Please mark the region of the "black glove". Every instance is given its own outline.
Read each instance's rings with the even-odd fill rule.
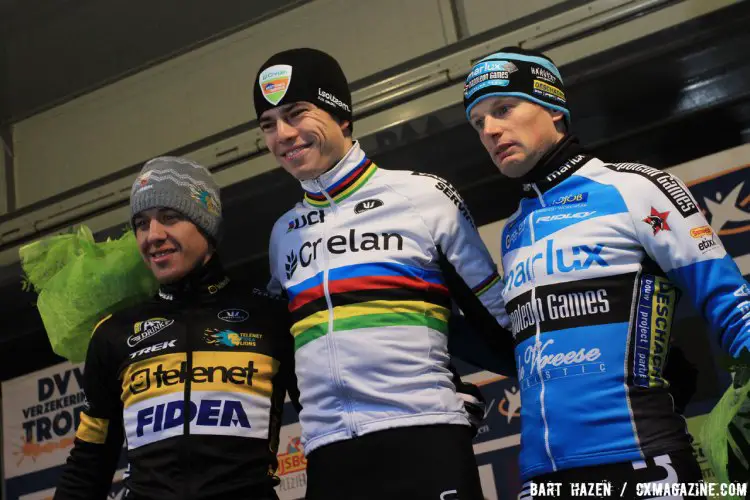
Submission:
[[[684,355],[683,351],[678,347],[673,345],[670,349],[669,356],[664,371],[664,378],[670,382],[669,391],[673,398],[675,411],[683,415],[687,405],[695,393],[697,388],[698,370]]]
[[[456,388],[457,395],[464,401],[464,407],[467,412],[472,429],[472,437],[476,436],[479,428],[480,428],[485,417],[486,406],[486,402],[481,392],[477,386],[462,381],[462,380],[451,364],[449,367],[453,373],[453,381]]]

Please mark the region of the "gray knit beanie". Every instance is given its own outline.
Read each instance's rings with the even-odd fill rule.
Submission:
[[[185,158],[165,156],[152,159],[146,163],[132,186],[130,199],[131,215],[131,222],[140,212],[154,208],[171,208],[181,213],[191,221],[217,244],[220,238],[222,218],[219,187],[205,167]]]

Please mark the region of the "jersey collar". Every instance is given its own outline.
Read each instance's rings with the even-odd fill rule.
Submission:
[[[304,197],[305,201],[315,207],[326,207],[330,205],[329,198],[337,203],[349,197],[363,186],[367,182],[377,169],[376,165],[370,161],[360,147],[359,142],[355,141],[353,145],[341,161],[340,161],[331,169],[314,179],[301,181],[302,186],[305,192]]]
[[[169,301],[179,301],[209,298],[214,296],[227,285],[230,281],[223,268],[216,254],[204,265],[198,266],[186,276],[177,282],[160,286],[158,294],[159,299]]]
[[[591,157],[583,153],[577,137],[567,133],[559,143],[542,157],[534,168],[522,178],[523,184],[524,196],[529,197],[536,196],[536,191],[545,192],[565,180],[587,162]]]

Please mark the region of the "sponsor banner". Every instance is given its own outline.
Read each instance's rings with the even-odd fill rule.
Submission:
[[[307,464],[301,442],[301,428],[298,422],[281,427],[279,445],[277,456],[279,464],[277,471],[280,482],[276,489],[280,500],[292,500],[304,498],[306,490],[307,478],[306,468]]]
[[[85,407],[85,397],[81,387],[83,368],[81,364],[75,365],[66,362],[2,383],[3,437],[3,454],[4,478],[8,479],[64,464],[72,446],[76,428],[80,420],[80,413]]]

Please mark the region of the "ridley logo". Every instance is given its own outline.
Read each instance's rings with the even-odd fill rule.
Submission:
[[[359,214],[364,212],[370,210],[377,208],[384,205],[382,201],[378,199],[368,199],[357,204],[354,209],[355,214]]]

